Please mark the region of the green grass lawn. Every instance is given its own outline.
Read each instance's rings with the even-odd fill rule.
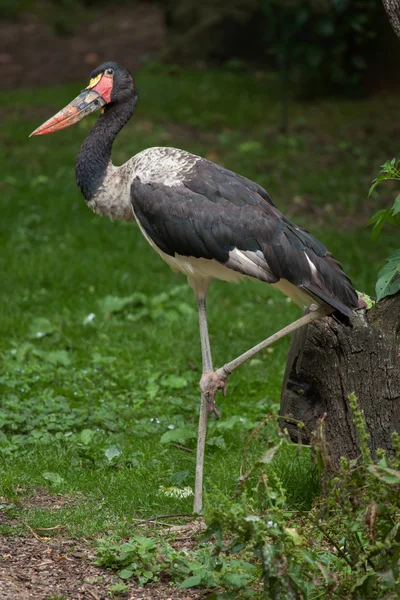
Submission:
[[[121,537],[132,532],[136,520],[153,514],[191,512],[192,499],[166,496],[165,488],[194,486],[195,454],[179,447],[195,450],[201,359],[194,295],[182,277],[172,273],[145,241],[135,225],[110,221],[90,213],[75,186],[74,162],[79,146],[94,121],[87,120],[57,135],[28,139],[29,133],[78,94],[85,82],[51,88],[0,93],[0,185],[1,203],[0,376],[0,494],[5,518],[0,533],[10,533],[63,524],[67,536],[95,536],[111,530]],[[282,136],[277,129],[279,110],[274,80],[266,76],[149,67],[138,73],[139,103],[136,115],[115,143],[114,163],[118,165],[140,150],[153,145],[173,145],[201,154],[265,185],[278,207],[321,238],[342,263],[358,289],[373,294],[378,268],[399,243],[390,230],[374,245],[365,226],[370,213],[389,202],[390,189],[367,201],[368,185],[386,159],[397,154],[397,97],[386,96],[355,102],[331,100],[314,104],[292,103],[289,136]],[[254,424],[278,409],[280,389],[289,342],[288,338],[241,367],[229,380],[227,398],[217,398],[222,415],[220,422],[211,421],[205,473],[206,500],[214,490],[229,497],[243,468],[243,447]],[[214,362],[217,367],[299,316],[299,309],[263,284],[213,284],[209,297],[209,323]],[[309,506],[317,486],[306,450],[298,458],[288,453],[275,464],[289,491],[289,509]],[[20,501],[40,487],[73,497],[58,511],[42,510]],[[247,461],[260,454],[275,434],[271,425],[253,440]]]

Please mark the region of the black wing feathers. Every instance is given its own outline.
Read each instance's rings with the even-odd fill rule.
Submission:
[[[146,233],[162,251],[172,256],[176,254],[198,258],[213,259],[247,275],[256,276],[246,268],[246,260],[242,263],[230,260],[229,252],[236,248],[240,251],[254,253],[258,278],[271,283],[285,279],[346,314],[351,315],[351,309],[358,307],[358,299],[349,279],[344,273],[340,265],[328,252],[325,246],[305,230],[298,228],[280,213],[262,187],[251,181],[202,158],[196,164],[183,183],[175,186],[167,186],[161,183],[142,183],[138,177],[132,183],[131,195],[135,213]],[[260,261],[265,259],[265,269],[260,269]]]
[[[236,206],[242,206],[249,205],[256,206],[260,204],[260,196],[266,200],[273,206],[272,201],[265,190],[257,184],[235,173],[202,158],[196,166],[194,176],[184,182],[185,186],[192,191],[205,197],[212,202],[217,203],[224,199]]]

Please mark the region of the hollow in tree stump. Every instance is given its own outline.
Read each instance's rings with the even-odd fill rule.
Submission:
[[[345,326],[328,316],[294,333],[290,347],[281,396],[281,426],[286,427],[292,440],[310,444],[310,432],[315,431],[319,420],[325,415],[325,436],[332,467],[337,467],[341,456],[353,459],[360,455],[359,442],[348,400],[349,393],[355,392],[360,407],[364,413],[367,427],[370,437],[370,447],[374,457],[378,447],[390,451],[392,446],[391,434],[395,431],[400,433],[400,294],[381,300],[368,311],[359,311],[350,326]],[[303,422],[307,429],[300,429],[290,418]]]

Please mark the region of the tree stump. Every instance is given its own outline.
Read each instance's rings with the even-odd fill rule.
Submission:
[[[354,391],[365,417],[366,425],[370,438],[370,447],[374,457],[378,448],[382,448],[390,452],[392,448],[391,434],[395,431],[400,432],[400,294],[381,300],[368,311],[359,311],[350,325],[346,326],[330,317],[326,317],[294,333],[289,352],[281,396],[281,426],[286,427],[292,440],[297,442],[299,437],[304,444],[310,444],[310,432],[316,430],[318,421],[325,415],[325,438],[332,467],[336,469],[342,456],[352,459],[360,455],[358,436],[347,397]],[[301,421],[307,429],[299,428],[291,419]]]

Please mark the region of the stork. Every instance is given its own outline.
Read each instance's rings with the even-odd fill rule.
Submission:
[[[89,85],[68,105],[34,131],[31,136],[48,134],[69,127],[100,108],[101,114],[80,148],[76,162],[76,176],[77,184],[91,209],[98,214],[127,221],[136,221],[143,235],[156,252],[175,270],[184,273],[197,298],[202,356],[201,399],[196,469],[194,512],[201,512],[202,501],[204,449],[208,415],[212,412],[219,416],[215,403],[216,392],[220,390],[225,394],[227,377],[234,369],[256,353],[284,335],[332,312],[349,318],[361,304],[350,280],[323,244],[309,233],[293,224],[276,207],[265,190],[258,184],[212,162],[183,150],[167,147],[155,147],[143,150],[118,168],[111,163],[112,146],[116,136],[133,115],[137,102],[136,86],[130,72],[115,62],[105,62],[91,73]],[[211,355],[206,314],[206,297],[212,278],[234,283],[244,278],[262,281],[281,291],[301,306],[313,309],[293,323],[214,372]]]

